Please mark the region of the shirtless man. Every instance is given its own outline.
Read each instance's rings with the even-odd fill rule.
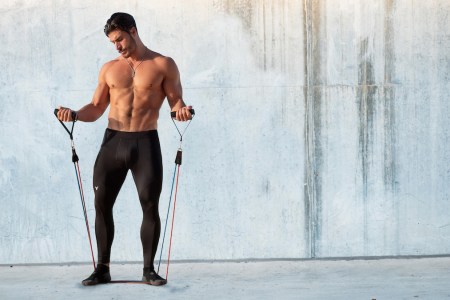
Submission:
[[[176,121],[186,121],[191,119],[190,106],[186,106],[182,98],[182,89],[179,72],[173,60],[147,48],[140,39],[134,19],[131,15],[124,13],[115,13],[108,20],[103,31],[121,55],[119,57],[103,65],[99,73],[98,84],[91,102],[74,113],[70,108],[59,107],[58,118],[64,122],[72,121],[72,114],[79,121],[92,122],[100,118],[109,105],[108,125],[94,168],[93,183],[95,195],[95,209],[96,213],[95,228],[97,242],[98,260],[97,268],[90,277],[82,281],[83,286],[109,282],[111,278],[109,272],[110,254],[114,235],[113,206],[122,185],[130,169],[136,185],[143,213],[143,220],[140,233],[143,248],[144,266],[142,280],[154,285],[163,285],[167,282],[154,271],[154,259],[157,249],[161,228],[158,207],[159,198],[162,186],[162,164],[161,153],[157,130],[159,111],[166,96],[172,111],[176,112]]]

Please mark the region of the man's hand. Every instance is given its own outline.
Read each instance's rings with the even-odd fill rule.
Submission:
[[[68,122],[73,121],[75,120],[72,118],[72,115],[76,115],[76,112],[72,111],[71,109],[59,106],[57,115],[58,119],[64,122]]]
[[[184,106],[176,111],[176,115],[175,119],[178,121],[187,121],[192,119],[192,115],[190,112],[190,111],[192,108],[192,106]]]

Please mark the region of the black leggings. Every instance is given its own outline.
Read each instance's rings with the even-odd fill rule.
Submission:
[[[114,236],[113,205],[129,170],[131,170],[137,189],[143,213],[143,219],[140,232],[144,258],[144,267],[153,267],[154,258],[157,250],[161,227],[158,209],[158,204],[162,186],[162,164],[161,151],[157,130],[141,132],[123,132],[107,129],[95,163],[93,181],[95,196],[95,207],[96,213],[95,228],[98,252],[98,263],[105,264],[110,263],[111,248]]]

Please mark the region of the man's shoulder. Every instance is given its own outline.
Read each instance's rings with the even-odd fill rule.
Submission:
[[[153,62],[160,67],[163,72],[171,72],[175,67],[176,69],[176,64],[174,60],[171,57],[163,55],[159,53],[155,52],[153,52],[152,57]]]
[[[102,78],[108,74],[113,66],[120,62],[121,58],[119,57],[116,58],[111,60],[103,64],[100,70],[99,76]]]
[[[101,72],[103,69],[103,71],[108,69],[108,68],[112,66],[118,62],[119,62],[120,58],[116,58],[114,59],[113,59],[103,64],[101,68]]]
[[[113,59],[105,63],[104,63],[103,67],[108,67],[115,64],[119,62],[122,58],[120,56],[118,57]]]
[[[174,63],[174,61],[171,57],[163,55],[157,52],[153,51],[151,51],[150,58],[156,62],[156,63],[163,64],[167,64]]]

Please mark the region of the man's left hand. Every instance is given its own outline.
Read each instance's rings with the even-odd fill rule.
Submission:
[[[187,121],[192,119],[192,115],[190,112],[190,111],[192,108],[192,106],[186,106],[181,108],[176,111],[176,115],[175,119],[178,121]]]

